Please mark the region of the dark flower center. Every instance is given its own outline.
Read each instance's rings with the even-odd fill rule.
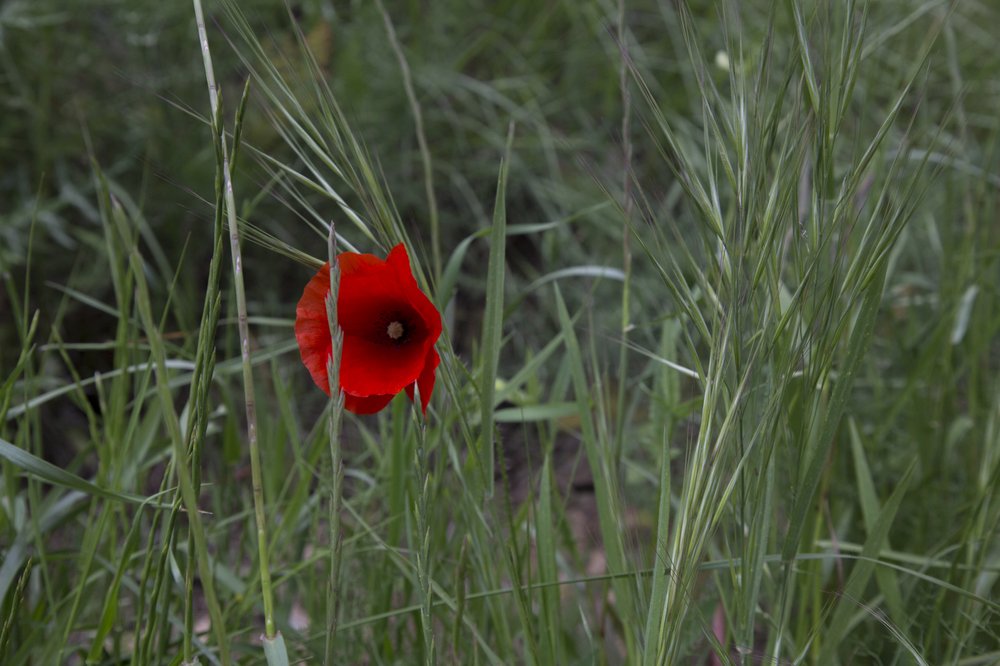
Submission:
[[[390,338],[394,341],[401,341],[406,332],[402,322],[394,320],[387,327],[386,332],[389,338]]]

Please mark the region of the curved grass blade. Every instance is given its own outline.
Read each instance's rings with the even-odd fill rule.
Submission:
[[[101,487],[28,452],[0,438],[0,457],[27,473],[50,484],[82,492],[89,495],[106,499],[162,509],[168,509],[172,506],[154,501],[155,496],[145,497],[129,493],[117,492]]]

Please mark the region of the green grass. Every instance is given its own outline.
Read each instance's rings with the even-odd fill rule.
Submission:
[[[991,664],[1000,660],[1000,292],[997,7],[974,2],[562,2],[300,2],[290,12],[277,3],[194,0],[193,5],[99,1],[84,9],[42,0],[0,7],[0,631],[1,663],[724,664]],[[403,396],[376,417],[356,417],[314,387],[299,359],[291,327],[302,286],[335,248],[383,254],[397,242],[407,243],[419,281],[444,315],[437,385],[426,418]]]

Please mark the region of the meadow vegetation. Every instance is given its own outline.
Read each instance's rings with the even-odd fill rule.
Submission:
[[[936,664],[982,665],[1000,662],[1000,227],[999,6],[975,0],[801,1],[507,0],[91,1],[7,0],[0,10],[0,661],[6,664]],[[376,416],[349,415],[314,386],[300,360],[292,328],[301,289],[330,254],[331,223],[340,249],[384,255],[401,241],[444,322],[436,387],[426,416],[402,395]]]

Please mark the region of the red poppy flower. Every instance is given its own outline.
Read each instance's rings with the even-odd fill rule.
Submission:
[[[442,332],[441,318],[435,306],[419,288],[413,275],[406,248],[401,243],[392,249],[384,261],[373,255],[343,252],[337,258],[341,273],[337,307],[338,320],[344,334],[340,368],[340,383],[345,395],[345,407],[355,414],[372,414],[384,408],[396,394],[405,390],[412,401],[414,394],[414,385],[418,386],[424,413],[432,394],[439,357],[433,346]],[[327,366],[332,350],[325,300],[329,290],[329,262],[306,285],[296,311],[295,333],[301,356],[315,383],[329,395],[330,391]]]

